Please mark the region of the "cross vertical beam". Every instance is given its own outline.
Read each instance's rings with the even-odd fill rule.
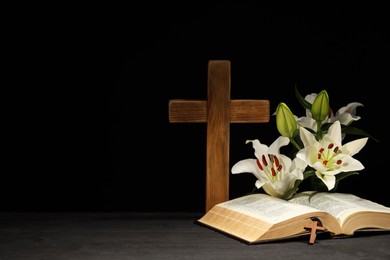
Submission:
[[[169,121],[172,123],[207,123],[206,185],[206,211],[210,210],[214,205],[229,199],[229,160],[230,138],[230,123],[262,123],[269,122],[270,113],[268,100],[230,100],[230,90],[231,86],[230,75],[230,61],[224,60],[211,60],[208,64],[208,101],[196,100],[169,100]]]
[[[208,194],[208,198],[206,201],[206,209],[210,209],[217,202],[225,201],[229,199],[229,161],[230,133],[230,91],[231,87],[230,74],[230,63],[225,61],[209,61],[208,92],[207,141],[206,180],[206,194]]]

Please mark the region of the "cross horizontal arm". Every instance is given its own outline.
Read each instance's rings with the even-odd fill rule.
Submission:
[[[229,159],[230,137],[230,123],[264,123],[269,122],[269,100],[230,100],[230,93],[231,84],[230,77],[230,61],[226,60],[211,60],[208,64],[208,101],[194,100],[194,101],[178,99],[169,101],[169,121],[172,123],[207,123],[206,177],[206,211],[208,211],[215,205],[229,199]]]
[[[230,100],[230,123],[264,123],[269,122],[270,113],[269,108],[269,100]],[[207,101],[187,100],[180,100],[169,100],[169,121],[172,123],[191,123],[202,123],[207,122]]]

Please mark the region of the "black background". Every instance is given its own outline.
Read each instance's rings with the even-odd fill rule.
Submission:
[[[231,99],[269,99],[272,113],[280,101],[287,103],[296,115],[304,115],[294,95],[294,85],[303,95],[327,89],[334,111],[352,101],[365,104],[356,111],[362,119],[354,123],[380,140],[380,144],[371,140],[356,157],[366,166],[357,176],[350,177],[340,184],[339,191],[353,193],[389,206],[388,163],[388,138],[389,36],[388,15],[384,6],[350,5],[331,5],[301,6],[289,5],[271,6],[252,1],[243,2],[225,1],[203,4],[185,1],[186,3],[147,3],[134,5],[66,6],[51,6],[47,9],[23,7],[10,9],[12,14],[7,22],[5,42],[4,97],[4,161],[0,184],[0,211],[203,211],[205,206],[206,124],[173,124],[168,122],[168,103],[170,99],[207,100],[207,68],[208,60],[231,60]],[[278,135],[273,116],[268,124],[231,124],[230,164],[253,156],[252,146],[244,144],[246,139],[258,139],[269,146]],[[246,173],[229,177],[231,197],[243,195],[254,187],[255,177]]]

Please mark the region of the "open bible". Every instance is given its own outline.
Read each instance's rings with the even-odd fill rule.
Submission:
[[[302,192],[297,194],[289,200],[285,200],[259,193],[248,195],[217,204],[195,222],[222,232],[250,244],[290,238],[300,236],[308,235],[311,233],[305,227],[311,225],[314,220],[318,221],[332,237],[344,237],[352,236],[357,230],[386,230],[390,231],[390,207],[385,206],[359,197],[351,194],[324,192],[317,193],[307,192]]]

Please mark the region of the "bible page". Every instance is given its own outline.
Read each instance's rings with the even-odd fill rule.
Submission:
[[[296,204],[309,206],[329,213],[336,217],[339,222],[342,224],[346,217],[355,212],[363,211],[367,211],[386,212],[390,213],[390,208],[372,201],[361,198],[352,194],[324,192],[317,193],[310,197],[311,192],[304,192],[297,194],[291,199],[289,201]]]
[[[297,204],[289,203],[288,201],[274,197],[264,194],[252,194],[245,196],[241,197],[219,204],[219,206],[248,215],[255,218],[264,220],[270,223],[277,223],[286,220],[290,219],[297,216],[312,212],[318,212],[319,210],[306,206]]]

